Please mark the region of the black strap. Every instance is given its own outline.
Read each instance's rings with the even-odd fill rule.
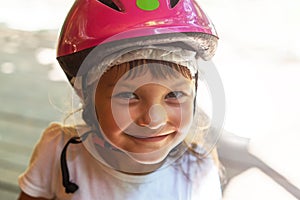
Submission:
[[[86,139],[89,134],[93,132],[94,131],[89,131],[85,133],[80,137],[77,136],[73,137],[67,142],[62,151],[60,160],[61,162],[62,180],[63,185],[65,188],[65,192],[68,193],[73,193],[78,190],[79,186],[77,184],[70,181],[69,172],[67,164],[67,155],[66,155],[69,144],[77,144],[81,143]]]

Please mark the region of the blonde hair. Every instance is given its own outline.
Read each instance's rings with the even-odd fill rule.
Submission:
[[[167,61],[159,60],[143,59],[141,59],[137,60],[129,61],[127,62],[118,64],[111,67],[106,71],[115,70],[116,72],[116,77],[119,73],[124,74],[128,71],[127,76],[125,79],[134,78],[137,76],[143,75],[149,71],[154,78],[166,78],[175,77],[177,78],[180,74],[186,78],[190,80],[193,78],[192,75],[187,67],[179,64]],[[178,72],[180,73],[175,73]]]

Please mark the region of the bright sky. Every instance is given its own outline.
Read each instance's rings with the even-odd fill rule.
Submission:
[[[74,1],[72,0],[41,0],[43,1],[35,0],[25,0],[27,1],[19,0],[12,0],[8,1],[4,0],[0,0],[0,6],[1,4],[0,11],[1,15],[0,16],[0,23],[6,23],[9,27],[14,28],[25,30],[55,29],[59,29],[67,12]]]

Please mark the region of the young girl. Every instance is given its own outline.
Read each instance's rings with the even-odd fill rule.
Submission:
[[[58,45],[58,60],[82,103],[82,118],[84,122],[73,127],[53,123],[45,131],[35,149],[28,169],[19,177],[19,184],[22,191],[19,199],[123,199],[221,199],[221,193],[217,158],[207,155],[210,150],[203,137],[208,134],[209,120],[199,107],[197,99],[197,88],[200,75],[199,66],[199,59],[208,60],[213,56],[216,47],[217,37],[212,24],[194,1],[186,0],[135,1],[119,0],[76,0],[63,26]]]

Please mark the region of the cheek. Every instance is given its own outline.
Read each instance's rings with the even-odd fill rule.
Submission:
[[[179,108],[173,109],[171,118],[173,123],[174,124],[176,125],[178,129],[184,129],[191,124],[193,117],[193,104],[191,103],[183,103],[185,104],[181,104]]]
[[[104,98],[97,98],[96,96],[95,101],[95,107],[98,121],[99,125],[104,133],[106,134],[109,129],[114,127],[114,121],[112,120],[113,118],[111,111],[110,101],[109,101]]]
[[[121,106],[110,102],[98,107],[97,105],[97,109],[98,121],[101,127],[105,134],[106,135],[118,134],[122,132],[132,121],[127,107],[125,110],[124,106]]]
[[[130,109],[129,105],[125,105],[115,104],[113,103],[111,106],[111,114],[113,119],[115,123],[119,128],[119,129],[123,130],[129,126],[133,121],[133,117],[131,113],[131,109]]]

